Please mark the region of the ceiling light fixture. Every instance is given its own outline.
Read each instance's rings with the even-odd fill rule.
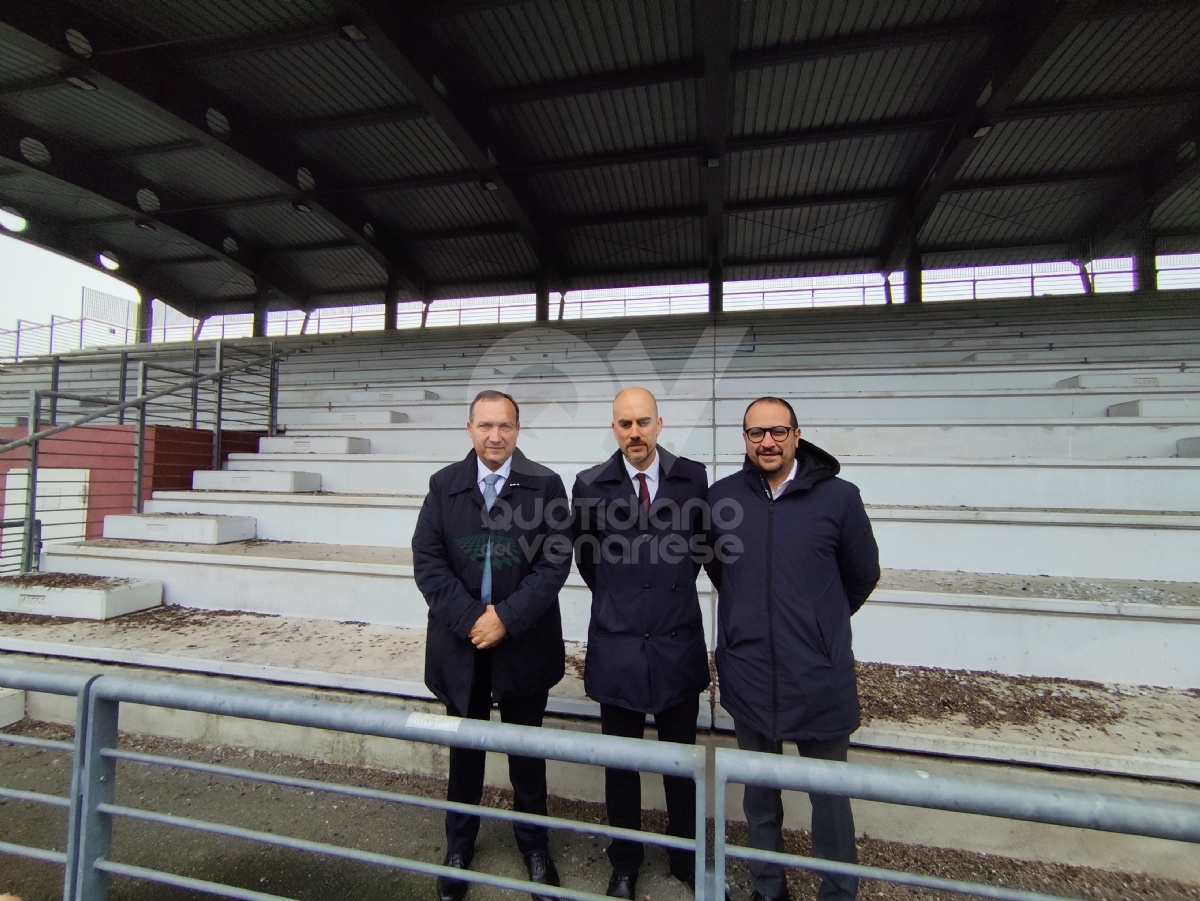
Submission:
[[[10,207],[5,206],[0,208],[0,227],[10,232],[17,233],[25,231],[28,226],[28,220],[16,210]]]
[[[292,203],[292,208],[299,212],[306,213],[310,213],[312,210],[311,206],[302,198],[297,198]]]
[[[977,127],[973,133],[973,138],[977,139],[981,139],[987,136],[992,131],[993,127],[991,124],[982,124]]]
[[[109,251],[102,251],[97,256],[97,260],[100,266],[109,271],[117,271],[120,267],[120,263],[114,254]]]
[[[484,181],[482,186],[487,190],[493,192],[498,190],[498,184],[494,181]]]
[[[136,220],[135,224],[136,227],[143,230],[152,231],[156,231],[156,226],[151,220],[144,218]]]
[[[78,89],[85,91],[92,92],[97,90],[97,86],[92,82],[80,76],[74,75],[70,75],[65,78],[65,82]]]
[[[354,42],[363,42],[367,40],[367,36],[355,23],[348,23],[340,27],[343,38]]]

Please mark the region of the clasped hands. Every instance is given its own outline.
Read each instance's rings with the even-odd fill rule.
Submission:
[[[504,624],[496,613],[494,605],[488,605],[485,611],[476,622],[470,631],[468,637],[475,647],[480,650],[492,648],[500,642],[507,634],[507,630]]]

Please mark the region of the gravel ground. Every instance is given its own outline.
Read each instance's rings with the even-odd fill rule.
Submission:
[[[132,583],[136,580],[117,577],[108,577],[71,573],[28,573],[19,575],[0,577],[0,587],[13,586],[21,588],[39,587],[44,588],[70,588],[109,589],[123,587]],[[34,622],[39,618],[33,617]]]
[[[930,590],[964,594],[1000,596],[1018,596],[1116,603],[1133,603],[1167,605],[1200,605],[1200,584],[1168,582],[1109,579],[1086,580],[1042,575],[1029,576],[956,572],[884,569],[882,573],[879,589],[926,591]]]
[[[122,762],[118,770],[118,803],[437,862],[443,853],[441,818],[438,812],[271,786],[249,784],[233,779]],[[192,833],[182,840],[172,830],[125,821],[115,828],[115,859],[307,901],[330,898],[388,901],[434,897],[431,878]],[[1025,862],[987,855],[886,842],[864,837],[859,844],[861,862],[1101,901],[1129,901],[1152,898],[1200,900],[1200,886],[1079,867]],[[122,747],[234,766],[427,796],[444,796],[444,782],[433,778],[332,765],[299,757],[221,747],[213,748],[123,734]],[[4,784],[19,788],[61,793],[67,788],[70,770],[61,754],[0,744],[0,764]],[[609,872],[602,839],[555,832],[551,844],[566,885],[602,893]],[[0,801],[0,840],[62,847],[63,814],[22,802]],[[0,893],[11,890],[28,901],[56,901],[60,894],[59,870],[41,863],[6,857],[0,870]],[[484,822],[476,859],[477,868],[514,877],[524,872],[506,825]],[[648,901],[685,901],[691,896],[680,883],[667,877],[665,855],[651,848],[639,884],[639,895]],[[200,901],[194,893],[117,879],[110,894],[111,901]],[[956,897],[866,881],[859,896],[897,901]],[[551,814],[589,822],[603,821],[602,804],[551,799]],[[69,740],[70,729],[27,721],[8,731]],[[816,881],[808,873],[790,873],[794,897],[813,897]],[[730,871],[732,897],[739,901],[750,894],[745,870],[735,866]],[[786,850],[803,854],[810,850],[806,832],[788,831]],[[469,897],[476,899],[514,897],[495,890],[475,887]],[[665,826],[661,812],[646,815],[646,828],[659,831]],[[507,792],[489,791],[486,804],[508,805]],[[744,842],[744,827],[731,823],[729,838],[732,843]]]

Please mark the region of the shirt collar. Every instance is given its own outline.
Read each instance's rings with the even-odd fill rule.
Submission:
[[[645,475],[648,482],[658,483],[660,472],[660,453],[656,450],[652,463],[648,466],[644,472],[639,470],[631,464],[623,454],[621,458],[625,468],[631,480],[636,482],[636,477],[640,472]]]
[[[779,485],[778,489],[773,492],[773,497],[778,498],[790,483],[792,481],[796,478],[798,471],[798,460],[795,460],[790,473],[787,479]]]
[[[501,477],[500,481],[507,482],[511,473],[512,463],[512,454],[499,469],[494,472],[490,469],[477,456],[477,482],[481,484],[488,475],[496,474]]]

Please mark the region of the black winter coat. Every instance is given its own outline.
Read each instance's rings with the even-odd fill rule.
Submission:
[[[565,660],[558,595],[570,571],[570,507],[560,475],[527,459],[519,449],[514,452],[511,472],[489,514],[477,483],[477,457],[473,450],[462,460],[433,474],[412,540],[415,581],[429,607],[425,668],[425,684],[442,702],[459,710],[466,710],[477,654],[467,634],[486,609],[480,598],[487,535],[492,535],[492,601],[509,634],[490,651],[493,699],[523,698],[551,688],[564,677]]]
[[[841,467],[833,456],[803,440],[797,452],[798,474],[778,499],[772,500],[765,478],[747,457],[742,471],[715,482],[707,495],[713,508],[718,550],[735,538],[741,543],[741,552],[733,562],[721,562],[721,552],[707,568],[718,590],[718,644],[716,656],[722,705],[740,722],[775,740],[829,740],[849,735],[861,724],[849,620],[874,589],[880,576],[878,549],[857,487],[836,477]],[[743,512],[735,525],[732,502]]]
[[[572,490],[577,567],[593,595],[585,669],[585,691],[593,700],[647,713],[656,713],[704,690],[710,683],[708,658],[696,585],[700,564],[693,559],[693,551],[708,545],[703,509],[707,483],[706,467],[689,459],[676,457],[660,448],[659,487],[648,515],[642,514],[636,487],[623,464],[621,453],[579,475]]]

